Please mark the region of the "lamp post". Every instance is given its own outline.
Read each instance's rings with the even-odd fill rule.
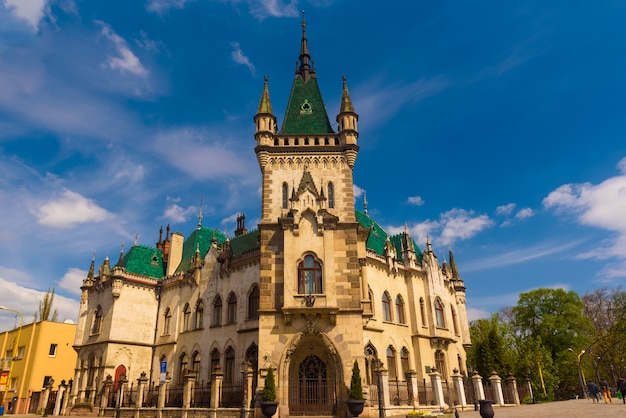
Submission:
[[[583,349],[577,356],[577,364],[579,383],[581,387],[583,396],[583,400],[588,398],[586,388],[586,384],[583,377],[582,373],[581,364],[581,356],[585,354],[587,350]],[[573,349],[569,347],[568,351],[574,353]]]
[[[382,366],[382,362],[379,358],[374,358],[374,364],[376,368],[377,376],[378,403],[379,411],[379,418],[385,418],[384,405],[383,398],[382,375],[381,370]]]
[[[9,368],[9,372],[7,377],[7,381],[0,405],[3,405],[10,387],[11,382],[13,367],[15,361],[18,355],[19,343],[20,338],[24,320],[24,318],[21,312],[17,310],[4,306],[0,306],[0,310],[4,310],[16,313],[20,316],[20,326],[19,324],[17,335],[14,342],[13,347],[11,360]]]

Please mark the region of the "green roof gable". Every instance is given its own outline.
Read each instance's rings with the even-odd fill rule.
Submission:
[[[401,242],[404,236],[404,232],[391,237],[370,217],[361,211],[355,210],[356,217],[359,224],[371,231],[368,238],[366,245],[367,248],[375,252],[377,255],[384,256],[385,243],[388,237],[390,241],[394,246],[399,261],[403,261],[402,252],[402,244]],[[410,237],[414,250],[419,261],[421,262],[423,255],[413,238]]]
[[[281,130],[278,134],[289,135],[326,134],[334,133],[331,127],[316,77],[310,77],[306,83],[298,74],[293,84],[287,109]]]
[[[222,232],[218,230],[209,229],[204,227],[199,227],[184,241],[183,248],[182,258],[180,263],[175,272],[187,272],[190,268],[191,260],[197,248],[203,258],[210,248],[211,240],[215,237],[219,246],[221,245],[226,241],[227,237]]]
[[[404,261],[402,251],[403,251],[402,242],[404,238],[405,232],[398,234],[390,237],[390,240],[396,250],[397,256],[399,261]],[[421,251],[415,242],[413,238],[409,236],[410,239],[418,260],[420,262],[422,261],[423,255]]]
[[[127,272],[150,277],[160,279],[165,275],[163,262],[162,251],[158,249],[142,245],[136,245],[131,247],[124,257],[124,266]]]
[[[240,256],[245,253],[260,248],[260,234],[259,230],[254,230],[244,234],[240,235],[233,238],[230,242],[230,246],[232,253],[232,257],[236,257]]]

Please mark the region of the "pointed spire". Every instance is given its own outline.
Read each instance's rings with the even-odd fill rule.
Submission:
[[[119,259],[116,265],[118,267],[124,267],[124,243],[122,240],[120,255]]]
[[[261,99],[258,107],[257,114],[269,114],[273,115],[272,107],[270,99],[268,84],[268,78],[267,74],[264,78],[264,87]]]
[[[169,241],[170,229],[170,225],[169,222],[166,228],[166,231],[165,242],[168,242]]]
[[[429,237],[427,234],[427,241],[426,245],[427,249],[428,252],[432,252],[433,251],[432,248],[431,242]]]
[[[96,253],[94,249],[91,262],[87,277],[87,278],[92,279],[94,278],[95,266],[95,255]]]
[[[304,15],[306,13],[302,10],[302,35],[300,57],[299,56],[300,64],[297,72],[306,83],[311,77],[315,77],[315,73],[310,64],[310,56],[308,47],[308,43],[306,35],[306,23]]]
[[[368,207],[367,209],[368,204],[366,196],[366,191],[364,191],[363,196],[364,196],[363,200],[364,212],[365,215],[368,215]]]
[[[201,229],[202,227],[202,221],[203,217],[202,210],[202,198],[201,196],[200,208],[198,218],[198,224],[197,229]]]
[[[138,244],[138,234],[135,234],[133,246],[137,246]]]
[[[108,254],[107,255],[104,260],[102,267],[102,274],[100,275],[109,276],[110,274],[110,260]]]
[[[450,247],[449,251],[450,269],[451,267],[452,277],[455,279],[460,279],[460,278],[456,264],[453,254],[452,250]]]
[[[346,75],[343,75],[343,87],[341,103],[340,109],[340,113],[350,112],[353,113],[355,112],[350,95],[348,89],[347,83],[347,79]]]

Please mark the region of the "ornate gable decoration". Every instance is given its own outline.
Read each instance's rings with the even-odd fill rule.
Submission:
[[[309,191],[317,198],[319,198],[319,194],[316,187],[312,177],[309,171],[305,167],[303,175],[299,185],[297,194],[299,198],[305,191]]]

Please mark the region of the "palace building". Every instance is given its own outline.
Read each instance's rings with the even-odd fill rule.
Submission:
[[[72,393],[75,403],[97,403],[105,380],[110,374],[116,382],[124,374],[133,382],[143,373],[158,386],[164,371],[171,379],[170,385],[182,384],[186,373],[193,370],[199,381],[209,381],[215,370],[222,370],[224,384],[241,379],[241,367],[246,361],[254,372],[254,388],[263,388],[265,371],[271,367],[275,370],[279,415],[344,415],[353,362],[357,359],[368,398],[380,382],[376,365],[383,364],[386,396],[399,404],[417,397],[410,382],[426,382],[435,370],[445,382],[454,374],[465,374],[466,349],[471,345],[465,303],[465,288],[451,252],[441,264],[427,241],[422,251],[407,231],[390,236],[364,211],[354,209],[353,172],[359,151],[358,116],[344,77],[336,132],[328,116],[309,53],[306,25],[303,21],[299,61],[282,125],[273,113],[267,76],[254,122],[257,157],[262,180],[261,215],[256,229],[247,231],[243,214],[239,217],[232,237],[203,225],[200,214],[197,228],[187,236],[162,228],[156,246],[134,245],[113,264],[107,257],[96,272],[94,259],[83,283],[75,345],[78,357]]]

